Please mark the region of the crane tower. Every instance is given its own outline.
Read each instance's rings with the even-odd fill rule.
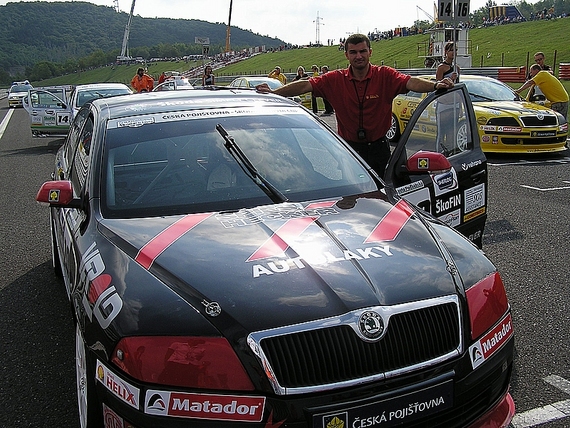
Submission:
[[[233,0],[230,0],[229,12],[228,25],[227,24],[226,38],[225,51],[226,53],[230,51],[230,40],[231,24],[232,6]]]
[[[133,0],[131,7],[130,12],[126,26],[122,45],[121,54],[117,58],[117,62],[125,61],[129,61],[131,58],[129,54],[128,42],[129,38],[130,28],[132,18],[134,10],[135,2],[137,0]]]

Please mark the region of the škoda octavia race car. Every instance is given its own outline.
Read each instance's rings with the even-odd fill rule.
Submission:
[[[507,427],[515,411],[509,388],[513,364],[514,338],[510,307],[500,273],[478,248],[460,233],[404,197],[421,188],[433,193],[433,206],[452,205],[462,218],[486,202],[473,197],[472,187],[486,184],[486,175],[478,172],[479,185],[460,180],[451,158],[460,158],[470,172],[487,164],[478,157],[474,116],[465,88],[459,85],[451,91],[463,102],[461,123],[468,123],[467,143],[448,158],[436,150],[413,150],[423,141],[406,131],[394,153],[384,183],[336,134],[302,106],[285,98],[243,90],[218,88],[159,92],[94,100],[79,111],[55,160],[54,180],[43,183],[36,200],[50,205],[54,269],[63,277],[76,323],[77,390],[81,427],[258,427],[317,428],[389,426],[438,427]],[[437,101],[438,93],[426,98],[426,105]]]

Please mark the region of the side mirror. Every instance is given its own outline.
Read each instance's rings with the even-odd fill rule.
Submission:
[[[42,204],[47,204],[51,206],[70,208],[81,208],[81,200],[78,198],[74,198],[71,181],[65,180],[59,180],[57,181],[49,181],[42,184],[36,196],[36,201]]]
[[[429,151],[418,151],[407,160],[406,164],[406,168],[409,173],[416,174],[440,172],[445,172],[450,171],[452,167],[449,161],[443,154]]]

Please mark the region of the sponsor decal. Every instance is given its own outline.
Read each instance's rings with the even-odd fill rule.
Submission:
[[[425,185],[423,181],[422,180],[418,180],[409,184],[396,188],[396,192],[401,196],[412,192],[421,189],[425,187]]]
[[[462,163],[462,169],[465,171],[471,168],[478,166],[482,164],[482,160],[479,159],[479,160],[468,162],[470,163]]]
[[[531,132],[531,137],[549,137],[556,136],[556,131],[535,131]]]
[[[261,422],[265,403],[265,397],[257,396],[246,396],[203,394],[186,393],[169,391],[148,390],[146,393],[144,413],[162,416],[242,422]]]
[[[138,410],[139,408],[139,400],[140,390],[115,374],[98,360],[97,359],[96,370],[96,379],[108,390],[115,396],[132,407]]]
[[[485,125],[481,125],[479,128],[480,130],[488,132],[492,131],[496,131],[497,129],[497,127],[495,126]]]
[[[464,191],[465,208],[464,210],[465,214],[485,206],[485,184],[479,184]]]
[[[59,202],[60,196],[60,190],[58,189],[51,189],[49,192],[48,199],[50,203],[52,203]]]
[[[417,166],[419,170],[429,170],[429,158],[418,158],[417,161]]]
[[[480,238],[482,234],[482,231],[480,230],[476,232],[470,235],[469,235],[468,239],[471,241],[474,241]]]
[[[464,222],[466,222],[474,218],[484,214],[486,211],[486,207],[483,207],[479,209],[465,215],[464,218]]]
[[[360,260],[372,258],[380,258],[384,255],[393,256],[388,245],[376,245],[369,247],[343,250],[342,254],[334,255],[329,252],[302,255],[294,258],[284,258],[285,252],[289,247],[289,243],[293,242],[312,224],[316,221],[317,217],[306,217],[289,220],[283,225],[245,261],[250,262],[272,259],[266,263],[252,265],[253,278],[257,278],[263,275],[269,275],[286,272],[293,268],[302,269],[306,267],[306,263],[315,264],[333,263],[352,260]],[[412,208],[403,200],[401,200],[387,212],[364,241],[364,244],[373,244],[395,240],[398,235],[413,214]],[[281,259],[274,259],[276,257],[281,257]]]
[[[460,209],[458,209],[439,217],[438,218],[449,226],[454,227],[459,225],[461,221],[461,216]]]
[[[520,127],[513,127],[505,126],[502,126],[498,127],[498,132],[511,133],[520,133],[522,132],[522,128]]]
[[[82,301],[86,314],[91,322],[94,315],[102,328],[106,330],[119,313],[123,306],[123,302],[112,283],[112,277],[104,273],[105,269],[105,265],[99,251],[96,246],[96,243],[92,243],[81,259],[79,284],[87,284]]]
[[[135,261],[148,270],[156,258],[178,239],[213,214],[193,214],[185,216],[169,226],[153,238],[142,247],[135,258]]]
[[[453,407],[453,385],[451,380],[446,382],[386,400],[340,410],[336,412],[327,414],[318,414],[313,417],[313,427],[318,428],[365,428],[378,426],[385,427],[402,426],[410,423],[415,420],[426,417]]]
[[[352,250],[344,250],[341,255],[336,256],[328,252],[316,254],[308,254],[301,257],[274,259],[270,261],[253,265],[252,268],[253,277],[257,278],[263,275],[270,275],[287,272],[293,269],[304,269],[310,265],[329,264],[353,260],[364,260],[374,258],[381,258],[385,256],[393,256],[388,245],[379,245],[377,246],[359,248]]]
[[[132,425],[127,423],[116,413],[103,402],[103,416],[104,428],[132,428]]]
[[[513,334],[512,319],[511,314],[508,314],[491,330],[472,345],[469,348],[469,353],[473,369],[475,369],[488,359],[504,345]]]
[[[267,206],[230,213],[217,214],[216,217],[225,228],[242,227],[260,223],[269,220],[288,220],[306,217],[318,217],[338,214],[338,212],[334,207],[336,200],[308,204],[306,207],[298,203],[282,204],[275,206]]]
[[[434,184],[435,196],[439,196],[443,194],[448,193],[457,189],[458,187],[458,181],[456,172],[454,168],[449,171],[441,174],[431,175],[431,178]]]
[[[491,142],[490,141],[490,137],[486,135],[485,134],[482,138],[482,142],[487,143]]]
[[[450,197],[446,199],[440,199],[436,200],[436,215],[457,208],[461,206],[461,195],[457,194]]]
[[[499,143],[499,139],[498,136],[493,136],[492,139],[492,144],[497,144]]]

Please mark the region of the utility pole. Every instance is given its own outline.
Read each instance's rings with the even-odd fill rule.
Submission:
[[[226,35],[226,40],[225,51],[227,54],[230,50],[230,42],[231,22],[232,6],[233,0],[230,0],[229,15],[227,28]]]
[[[320,25],[325,25],[320,23],[322,22],[319,22],[323,19],[319,17],[319,13],[317,10],[317,15],[316,20],[312,21],[316,23],[316,44],[319,45],[321,44],[320,39]]]

